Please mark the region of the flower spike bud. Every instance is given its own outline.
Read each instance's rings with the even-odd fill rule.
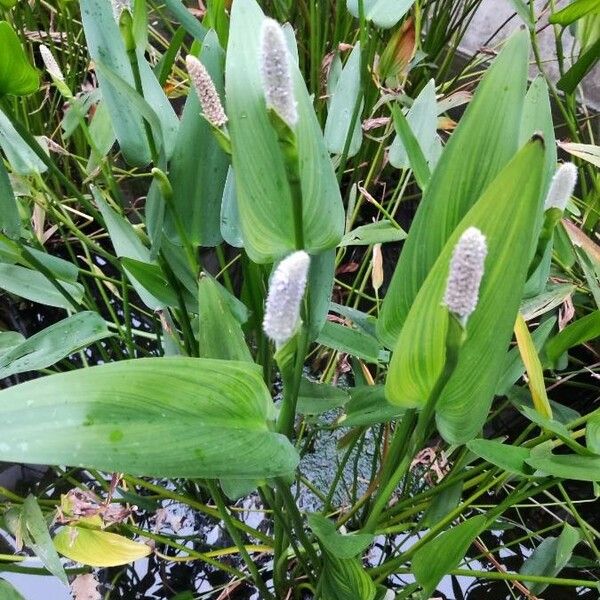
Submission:
[[[119,23],[121,15],[126,9],[131,13],[132,11],[131,0],[111,0],[112,7],[115,20]]]
[[[64,76],[55,58],[51,52],[48,47],[42,44],[39,47],[41,57],[45,67],[47,71],[54,79],[64,83]]]
[[[545,210],[556,208],[563,212],[567,204],[573,193],[577,180],[578,173],[577,168],[574,164],[569,162],[561,164],[553,176],[549,191],[545,201]]]
[[[486,238],[478,228],[470,227],[464,231],[453,250],[444,299],[444,303],[450,312],[454,314],[464,326],[468,318],[477,306],[479,290],[484,271],[484,263],[487,253],[487,247]]]
[[[296,251],[281,261],[275,270],[270,283],[263,324],[263,329],[269,338],[275,341],[278,348],[291,338],[298,326],[300,318],[300,309],[307,281],[310,258],[305,251]]]
[[[291,129],[295,126],[298,120],[297,108],[293,90],[289,53],[283,31],[279,24],[274,19],[266,18],[263,24],[261,34],[260,62],[267,107],[274,110],[285,122]]]
[[[187,55],[186,60],[187,70],[196,90],[205,117],[211,125],[218,128],[223,127],[228,121],[212,78],[202,63],[194,55]]]

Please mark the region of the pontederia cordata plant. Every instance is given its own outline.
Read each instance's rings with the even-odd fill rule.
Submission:
[[[598,47],[597,11],[578,0],[559,11],[513,3],[523,25],[489,54],[453,65],[454,51],[480,2],[314,2],[207,1],[199,11],[180,2],[82,0],[51,3],[0,2],[0,288],[4,291],[0,343],[0,461],[50,466],[50,476],[29,486],[29,495],[0,486],[7,543],[0,571],[41,572],[21,562],[25,547],[41,559],[44,572],[93,593],[104,570],[153,555],[166,581],[172,564],[199,564],[222,571],[225,588],[202,589],[203,597],[224,597],[244,582],[262,598],[376,599],[433,597],[445,577],[471,577],[479,587],[498,580],[513,597],[536,598],[550,584],[587,599],[598,597],[598,518],[589,510],[600,481],[600,414],[596,408],[600,325],[600,250],[594,230],[598,214],[598,151],[586,107],[577,105],[575,92]],[[560,52],[563,28],[575,23],[576,53],[557,84],[546,76],[536,34],[550,10]],[[186,506],[226,531],[225,543],[191,545],[199,536],[165,525],[171,502]],[[556,141],[552,108],[569,131]],[[519,543],[526,549],[520,564],[505,558]],[[239,512],[251,506],[263,515],[259,525]],[[532,81],[527,80],[532,57],[542,72]],[[190,574],[187,591],[200,594]]]

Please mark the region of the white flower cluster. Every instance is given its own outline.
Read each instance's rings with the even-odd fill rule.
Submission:
[[[577,168],[574,163],[562,163],[555,173],[552,180],[548,194],[545,201],[545,211],[554,208],[558,208],[561,212],[565,209],[567,204],[573,193],[577,180],[578,173]]]
[[[210,75],[202,63],[194,55],[188,55],[186,59],[187,70],[194,85],[204,114],[209,123],[216,127],[222,127],[227,123],[228,119],[222,105],[217,91],[213,81]]]
[[[444,303],[450,312],[454,313],[464,324],[469,316],[477,307],[480,284],[484,273],[484,263],[487,253],[487,247],[486,238],[477,227],[469,227],[462,234],[453,251],[444,299]]]
[[[289,53],[282,28],[275,20],[267,18],[263,24],[261,34],[261,51],[260,62],[267,107],[275,110],[288,126],[293,128],[298,120],[297,108],[293,90]]]
[[[48,47],[42,44],[39,48],[41,57],[45,67],[48,73],[55,79],[59,81],[64,82],[64,76],[55,58],[51,52]]]
[[[281,261],[272,275],[267,298],[263,324],[263,328],[268,337],[274,341],[278,347],[282,345],[292,337],[298,326],[300,318],[300,309],[307,281],[310,258],[305,251],[296,251]]]

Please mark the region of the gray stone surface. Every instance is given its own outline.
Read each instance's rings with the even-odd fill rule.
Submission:
[[[483,0],[470,25],[460,47],[462,52],[471,55],[478,51],[488,39],[515,11],[511,0]],[[554,31],[552,26],[547,26],[548,11],[543,11],[544,6],[549,3],[545,0],[536,0],[536,14],[542,16],[538,26],[540,45],[541,54],[545,70],[555,82],[559,79],[557,62]],[[595,68],[587,74],[582,84],[583,94],[581,98],[583,103],[600,110],[600,63]],[[523,26],[523,21],[516,15],[488,45],[493,48],[517,28]],[[563,47],[566,54],[565,63],[568,67],[572,64],[570,54],[573,48],[574,40],[568,29],[563,35]],[[557,0],[556,4],[557,8],[561,8],[568,4],[570,0]],[[538,71],[533,65],[530,73],[533,77]]]

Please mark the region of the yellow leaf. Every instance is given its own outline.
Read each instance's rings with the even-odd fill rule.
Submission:
[[[147,545],[132,541],[120,535],[105,531],[73,526],[67,526],[60,530],[54,538],[54,544],[58,552],[68,558],[77,562],[95,567],[109,567],[127,564],[146,556],[151,552],[151,548]]]
[[[546,418],[552,419],[552,410],[547,396],[543,374],[542,366],[536,349],[526,323],[522,315],[519,312],[515,324],[515,334],[521,357],[525,366],[528,378],[528,384],[531,394],[535,410],[542,416]]]

